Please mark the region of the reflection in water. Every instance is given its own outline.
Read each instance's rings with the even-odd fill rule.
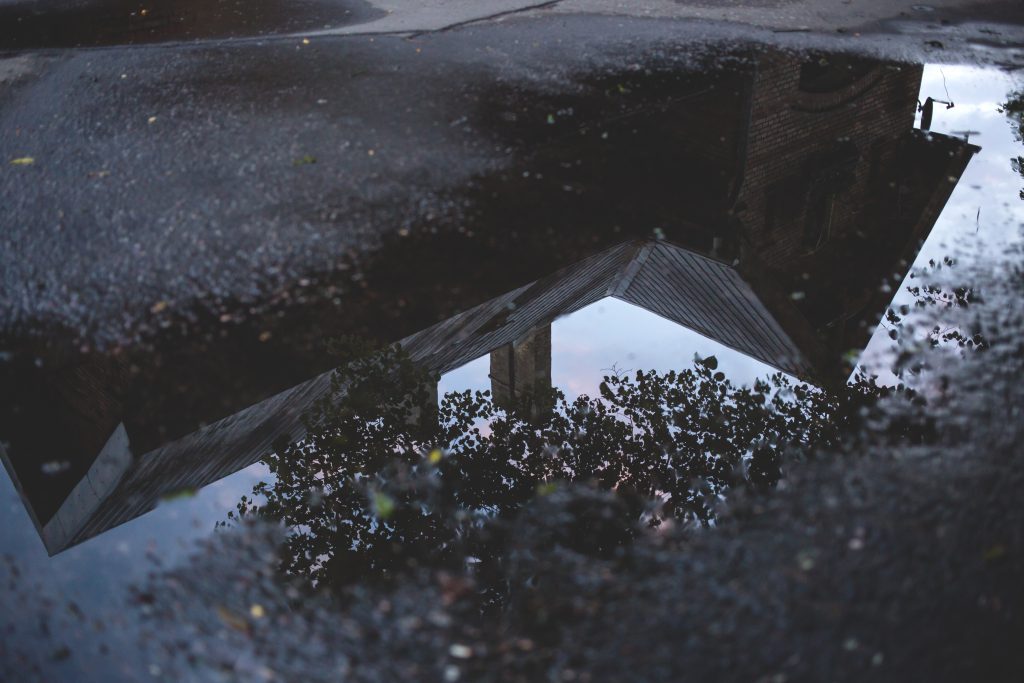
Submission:
[[[652,527],[667,519],[711,523],[719,497],[731,485],[764,490],[779,481],[784,450],[833,447],[879,391],[864,381],[835,394],[792,384],[782,373],[748,387],[736,387],[725,378],[714,355],[698,362],[692,370],[604,377],[598,398],[582,396],[571,402],[550,385],[550,336],[545,327],[491,353],[492,392],[447,393],[437,409],[436,376],[398,346],[365,356],[349,348],[343,355],[354,358],[332,375],[330,391],[305,414],[306,435],[299,442],[278,445],[267,461],[274,476],[271,484],[262,483],[237,506],[241,516],[258,514],[283,522],[291,532],[284,547],[284,569],[326,586],[377,577],[423,563],[457,568],[470,556],[485,576],[505,555],[483,522],[506,516],[560,480],[590,483],[603,490],[615,490],[628,503],[621,518],[599,531],[583,520],[582,537],[567,542],[593,544],[585,550],[609,557],[628,537],[629,519],[643,516]],[[928,434],[917,427],[898,436],[917,441]]]
[[[1006,101],[1001,104],[1000,111],[1006,114],[1010,119],[1014,128],[1014,132],[1015,136],[1018,141],[1024,141],[1024,91],[1015,91],[1009,95]],[[1015,158],[1011,159],[1011,167],[1024,178],[1024,156],[1018,156]],[[1024,201],[1024,188],[1020,192],[1020,198]]]
[[[338,379],[353,370],[324,349],[323,338],[352,335],[402,346],[398,367],[436,377],[487,355],[493,403],[442,403],[448,422],[468,429],[472,419],[506,406],[514,416],[479,451],[538,454],[549,436],[555,448],[572,440],[572,422],[608,418],[593,424],[624,445],[643,442],[641,463],[679,434],[679,413],[701,415],[704,422],[747,401],[761,404],[693,437],[712,458],[698,467],[691,451],[678,463],[637,487],[647,494],[670,491],[680,481],[678,508],[703,521],[712,517],[708,499],[734,478],[733,469],[757,449],[753,435],[776,433],[775,442],[806,442],[826,412],[818,403],[836,401],[850,372],[849,353],[863,348],[891,298],[891,283],[904,274],[977,147],[951,137],[913,129],[921,67],[872,61],[766,53],[751,64],[708,75],[652,70],[596,77],[581,94],[494,93],[478,115],[502,143],[519,151],[520,166],[478,179],[467,191],[470,225],[385,244],[354,282],[324,279],[269,315],[241,322],[198,320],[216,332],[198,338],[177,334],[172,323],[143,350],[77,351],[23,347],[2,369],[4,460],[50,553],[56,553],[147,512],[169,493],[199,489],[276,451],[278,482],[296,484],[311,473],[284,458],[328,437],[309,418],[352,398]],[[551,385],[551,321],[609,297],[628,302],[785,373],[838,393],[806,392],[793,408],[725,384],[706,364],[680,375],[641,375],[617,409],[659,401],[646,440],[633,436],[602,402],[559,403]],[[414,475],[378,461],[384,453],[428,451],[463,438],[451,431],[413,440],[398,429],[432,414],[436,385],[417,380],[413,402],[414,413],[378,423],[391,430],[374,452],[378,472],[388,472],[396,486]],[[594,459],[590,467],[531,472],[525,489],[558,474],[595,475],[607,464]],[[766,425],[788,410],[803,411],[802,427]],[[376,403],[351,413],[365,420],[390,404],[374,393]],[[512,474],[490,472],[492,497]],[[703,494],[689,484],[693,476],[714,481]],[[349,443],[330,443],[335,457],[349,457]],[[547,435],[536,427],[554,423],[564,431]],[[495,505],[480,494],[468,506]]]

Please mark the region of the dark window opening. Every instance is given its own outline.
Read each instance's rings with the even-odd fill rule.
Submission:
[[[816,194],[812,199],[809,208],[802,241],[804,247],[809,251],[814,251],[826,244],[831,235],[836,205],[836,191],[825,190]]]
[[[875,61],[849,56],[834,56],[822,57],[803,63],[800,68],[799,90],[806,93],[817,94],[823,94],[839,91],[857,82],[869,74],[875,66]]]

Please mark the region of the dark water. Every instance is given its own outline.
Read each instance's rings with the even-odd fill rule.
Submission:
[[[387,181],[424,184],[420,206],[393,225],[387,212],[361,214],[380,234],[368,247],[327,239],[313,246],[314,260],[278,264],[292,276],[272,289],[155,299],[127,321],[115,341],[62,315],[46,315],[22,289],[23,310],[5,328],[0,376],[0,443],[8,475],[3,484],[4,663],[13,680],[289,680],[350,675],[367,680],[389,659],[387,628],[405,628],[398,616],[359,616],[359,599],[323,597],[364,585],[402,606],[386,585],[409,572],[443,570],[440,605],[461,604],[461,581],[480,581],[481,604],[453,617],[408,609],[407,619],[462,620],[487,634],[491,618],[540,641],[552,626],[500,588],[525,578],[509,565],[520,534],[542,534],[520,510],[571,481],[591,492],[549,514],[571,514],[550,544],[608,558],[637,539],[633,525],[715,529],[717,511],[733,489],[771,490],[792,450],[814,453],[896,428],[860,419],[874,404],[862,395],[906,383],[931,400],[949,390],[941,376],[988,342],[989,316],[967,274],[1011,268],[1021,218],[1018,131],[1001,105],[1014,98],[1015,80],[996,70],[750,48],[683,64],[638,54],[626,68],[586,70],[536,88],[498,78],[474,95],[475,106],[456,118],[420,99],[386,125],[472,136],[481,163],[463,182],[441,187],[392,167]],[[443,636],[433,659],[410,655],[410,675],[456,681],[469,654]],[[240,502],[253,516],[284,521],[285,539],[238,527],[232,517]],[[898,430],[907,448],[942,439],[924,418]],[[270,619],[297,638],[268,647],[262,629]],[[323,160],[294,153],[288,171],[316,170]],[[976,319],[948,324],[941,317],[969,302]],[[331,113],[308,124],[329,131],[347,105],[331,104]],[[926,132],[919,105],[928,98],[955,102],[935,105]],[[372,362],[373,352],[397,341],[404,351]],[[498,669],[468,666],[464,674],[486,678]],[[7,174],[34,172],[38,163],[8,166]],[[216,538],[216,551],[197,551],[197,541]],[[241,584],[256,586],[258,598],[235,594]],[[265,565],[255,577],[232,572]],[[1009,541],[992,553],[1018,553]],[[613,503],[593,492],[614,489]]]

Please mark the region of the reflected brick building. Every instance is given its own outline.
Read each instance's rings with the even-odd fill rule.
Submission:
[[[749,120],[735,210],[743,226],[743,247],[753,251],[766,266],[783,269],[835,239],[864,227],[863,218],[878,189],[878,181],[896,182],[885,170],[893,168],[901,146],[913,127],[922,71],[920,65],[902,65],[838,56],[800,61],[796,56],[774,55],[759,61],[752,85]]]

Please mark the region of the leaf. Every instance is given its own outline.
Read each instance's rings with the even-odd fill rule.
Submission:
[[[298,158],[293,161],[293,165],[297,166],[317,163],[317,159],[310,155],[305,155],[299,158]]]
[[[161,500],[165,502],[172,502],[172,501],[189,499],[195,496],[197,492],[195,488],[184,488],[179,490],[168,492],[161,496]]]
[[[35,158],[27,156],[13,159],[9,162],[13,165],[17,165],[24,166],[31,165],[35,163]]]
[[[247,620],[226,607],[219,605],[216,608],[216,612],[221,621],[226,625],[231,628],[242,633],[249,633],[250,626]]]
[[[539,484],[536,489],[537,496],[546,496],[551,494],[558,490],[558,486],[555,482],[546,482],[545,483]]]
[[[1006,547],[1001,544],[995,544],[984,551],[983,557],[986,562],[993,562],[1001,559],[1006,555],[1007,551]]]
[[[396,506],[395,500],[383,492],[374,492],[372,495],[372,504],[376,515],[381,519],[385,520],[390,518],[394,513]]]

